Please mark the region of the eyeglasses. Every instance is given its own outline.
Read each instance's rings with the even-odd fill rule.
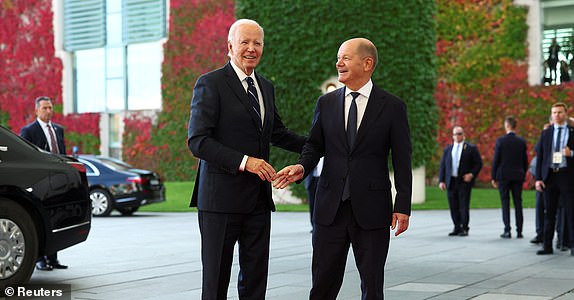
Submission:
[[[465,133],[459,132],[455,132],[457,133],[453,133],[453,136],[461,136]]]

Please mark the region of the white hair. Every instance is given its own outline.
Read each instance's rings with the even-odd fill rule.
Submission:
[[[228,42],[232,42],[233,39],[237,30],[240,26],[248,24],[257,26],[261,31],[262,35],[262,39],[264,35],[264,31],[263,29],[256,21],[249,19],[239,19],[234,22],[231,26],[229,30],[228,37]]]

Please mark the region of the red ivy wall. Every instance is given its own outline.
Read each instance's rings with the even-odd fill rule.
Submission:
[[[170,0],[169,37],[164,47],[164,60],[162,68],[162,110],[155,125],[148,119],[133,115],[125,120],[123,159],[137,166],[151,166],[168,180],[193,180],[197,163],[187,146],[187,126],[189,118],[189,110],[195,82],[201,74],[222,66],[227,62],[227,33],[230,26],[234,21],[234,0],[206,0],[202,1]]]
[[[18,133],[24,125],[35,120],[34,109],[34,99],[41,95],[52,97],[55,108],[54,122],[62,124],[66,129],[66,143],[70,153],[74,144],[87,152],[99,152],[99,115],[93,114],[72,115],[62,116],[62,64],[59,58],[55,57],[54,46],[52,0],[5,0],[0,2],[0,123]]]
[[[459,125],[464,126],[466,139],[477,145],[485,165],[479,175],[479,181],[485,184],[490,181],[491,165],[496,139],[505,134],[503,127],[504,118],[510,114],[518,118],[517,133],[527,140],[530,159],[535,155],[534,146],[538,139],[543,125],[548,119],[551,104],[560,101],[574,106],[574,83],[557,86],[528,86],[527,74],[526,9],[513,5],[512,0],[437,0],[438,13],[437,20],[438,42],[437,40],[438,81],[435,93],[436,102],[439,109],[439,123],[437,137],[439,148],[427,169],[427,177],[436,177],[443,148],[452,141],[452,126]]]

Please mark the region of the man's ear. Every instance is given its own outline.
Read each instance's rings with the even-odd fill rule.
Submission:
[[[364,60],[364,69],[366,72],[370,72],[373,71],[374,63],[374,62],[373,58],[369,57],[366,57]]]

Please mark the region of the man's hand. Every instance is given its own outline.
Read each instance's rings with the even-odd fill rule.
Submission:
[[[537,191],[541,192],[545,189],[545,185],[543,181],[541,180],[537,180],[535,183],[535,187]]]
[[[393,230],[396,228],[395,236],[397,236],[404,232],[408,229],[409,225],[409,215],[404,214],[400,213],[393,213],[392,217],[392,221],[391,228]],[[398,227],[397,225],[398,222]]]
[[[572,150],[567,146],[562,149],[562,154],[567,157],[571,157],[572,155]]]
[[[474,176],[472,173],[468,173],[464,175],[463,176],[463,181],[468,183],[471,182]]]
[[[493,179],[492,181],[491,179],[491,183],[494,188],[498,188],[498,182],[497,181]]]
[[[441,182],[439,183],[439,187],[443,192],[446,188],[446,186],[445,182]]]
[[[246,170],[259,176],[261,180],[266,180],[271,182],[276,175],[274,168],[264,160],[262,159],[252,157],[248,157],[246,162],[245,169]]]
[[[304,173],[304,169],[302,165],[299,164],[287,166],[277,173],[273,185],[275,188],[282,189],[289,185],[290,183],[295,182],[303,178]]]

